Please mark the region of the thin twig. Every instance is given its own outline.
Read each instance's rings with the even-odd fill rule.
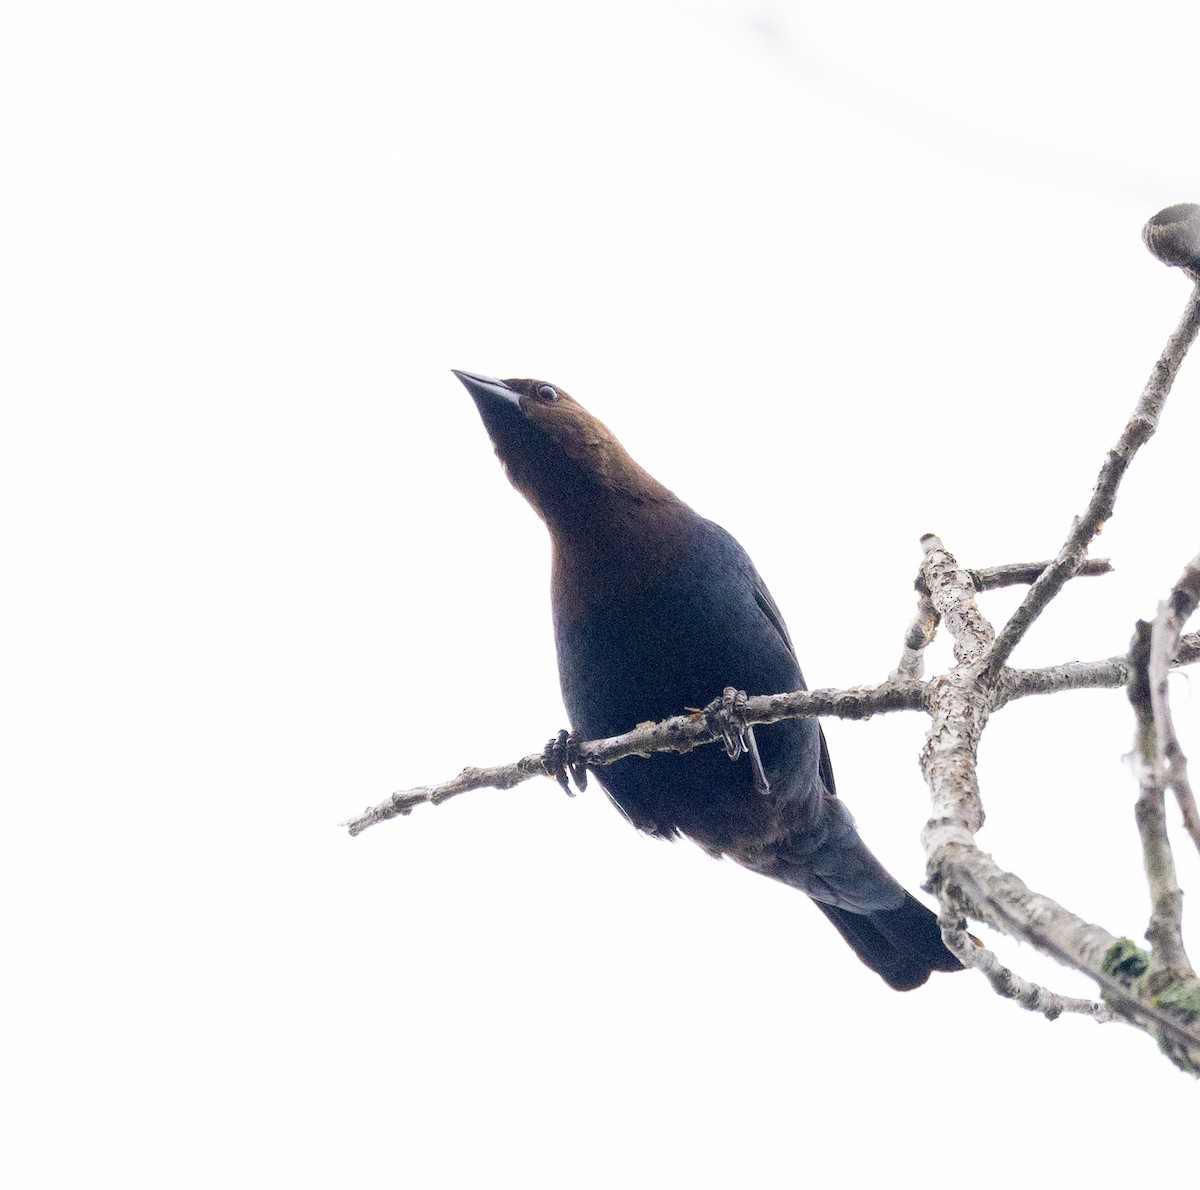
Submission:
[[[968,569],[964,571],[975,586],[976,591],[981,592],[1014,585],[1033,584],[1053,562],[1045,561],[1038,563],[1012,564],[980,569]],[[1091,559],[1085,561],[1072,577],[1088,577],[1101,576],[1111,573],[1113,568],[1108,559]]]
[[[1039,615],[1063,586],[1081,567],[1089,544],[1113,511],[1116,492],[1123,476],[1136,452],[1155,433],[1164,404],[1185,354],[1200,329],[1200,285],[1196,285],[1190,296],[1179,324],[1170,337],[1150,376],[1132,415],[1116,444],[1108,453],[1085,511],[1074,523],[1054,562],[1038,578],[992,645],[982,677],[985,682],[995,682],[1013,650]]]
[[[1078,1014],[1088,1016],[1100,1023],[1107,1023],[1118,1019],[1105,1004],[1093,1000],[1066,996],[1024,979],[1003,964],[994,952],[976,943],[961,925],[947,925],[943,915],[939,918],[944,942],[966,967],[981,970],[999,996],[1013,1000],[1026,1010],[1039,1013],[1052,1021],[1064,1014]]]
[[[1129,682],[1130,671],[1128,654],[1121,654],[1095,661],[1074,661],[1033,669],[1007,669],[993,696],[993,710],[1019,698],[1077,689],[1113,689],[1125,687]],[[1173,669],[1200,661],[1200,632],[1182,636],[1171,663]]]

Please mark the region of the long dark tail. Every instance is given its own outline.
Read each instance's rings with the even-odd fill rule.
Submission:
[[[866,965],[877,973],[895,990],[911,990],[925,983],[932,971],[954,972],[965,969],[943,943],[935,914],[906,892],[904,902],[899,908],[863,915],[815,902]]]

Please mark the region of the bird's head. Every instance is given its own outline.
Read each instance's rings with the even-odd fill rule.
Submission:
[[[590,508],[615,500],[638,505],[675,498],[632,459],[609,429],[557,385],[534,379],[500,380],[464,371],[453,370],[473,398],[507,476],[551,528],[567,528],[586,518]]]

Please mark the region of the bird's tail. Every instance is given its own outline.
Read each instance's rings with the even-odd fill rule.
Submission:
[[[866,965],[877,973],[895,990],[910,990],[923,985],[933,971],[953,972],[965,969],[943,943],[935,914],[906,891],[905,900],[898,909],[877,911],[866,915],[815,902]]]

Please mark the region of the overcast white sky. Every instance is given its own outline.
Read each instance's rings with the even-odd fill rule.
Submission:
[[[9,4],[0,23],[0,317],[4,329],[0,493],[6,563],[0,880],[5,950],[1,1173],[8,1186],[859,1186],[1125,1184],[1194,1136],[1197,1090],[1132,1029],[1029,1017],[967,974],[900,996],[867,973],[801,896],[698,853],[638,838],[595,790],[569,802],[548,782],[470,796],[348,840],[337,822],[391,791],[530,752],[564,723],[549,631],[545,531],[505,481],[454,368],[558,382],[610,424],[643,465],[747,546],[783,608],[811,685],[874,683],[896,663],[923,532],[936,531],[968,566],[1045,557],[1056,550],[1181,310],[1188,285],[1141,248],[1140,225],[1161,206],[1200,198],[1195,69],[1200,13],[1192,4],[709,3],[236,3]],[[1122,695],[1092,692],[1013,705],[995,719],[984,741],[985,848],[1039,889],[1116,932],[1140,937],[1148,913],[1132,816],[1131,721]],[[1191,361],[1102,538],[1119,573],[1069,589],[1014,658],[1026,665],[1118,653],[1197,550],[1195,444],[1200,438],[1200,360]],[[826,725],[840,789],[880,857],[912,889],[922,881],[920,718]],[[1060,990],[1090,994],[1088,984],[989,934],[1006,960]],[[1200,756],[1200,700],[1180,677],[1175,708],[1192,757]],[[1180,848],[1180,882],[1200,886],[1200,861]],[[1001,592],[984,609],[1000,618],[1016,598]]]

